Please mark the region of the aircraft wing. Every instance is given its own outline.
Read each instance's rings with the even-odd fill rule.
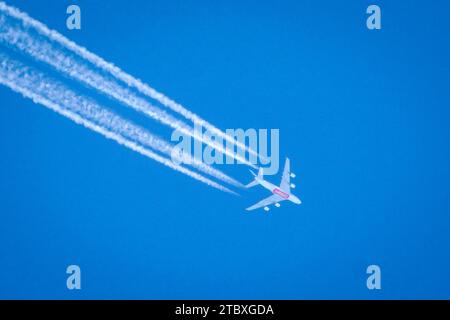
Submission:
[[[285,199],[275,194],[272,195],[262,200],[254,205],[245,209],[248,211],[254,210],[256,209],[270,205],[274,203],[280,202],[284,200],[286,200]]]
[[[281,181],[280,186],[281,189],[290,193],[290,162],[289,158],[286,158],[285,164]]]

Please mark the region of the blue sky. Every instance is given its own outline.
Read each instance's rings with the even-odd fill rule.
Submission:
[[[0,298],[125,299],[341,299],[450,298],[449,143],[449,5],[446,1],[395,3],[377,0],[382,12],[382,30],[367,30],[365,9],[371,3],[364,1],[243,1],[239,4],[228,1],[40,1],[7,1],[176,100],[220,128],[280,128],[280,157],[290,156],[302,205],[285,204],[268,214],[257,212],[247,215],[243,209],[268,194],[259,187],[235,197],[213,189],[124,148],[0,86],[0,132]],[[65,25],[67,5],[77,3],[82,9],[82,31],[68,31]],[[67,291],[65,268],[72,263],[82,267],[82,291]],[[382,291],[369,291],[366,287],[366,266],[377,263],[382,269]],[[246,167],[229,168],[219,167],[244,183],[250,180]],[[167,136],[171,132],[155,122],[148,122],[147,129]]]

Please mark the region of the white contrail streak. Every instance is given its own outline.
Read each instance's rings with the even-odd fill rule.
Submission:
[[[179,153],[172,153],[173,147],[164,141],[148,132],[144,129],[120,117],[95,103],[94,101],[77,95],[72,91],[60,84],[47,78],[42,74],[17,62],[10,61],[5,55],[0,54],[2,61],[3,68],[8,70],[8,74],[10,78],[14,77],[15,81],[40,93],[54,101],[58,102],[63,100],[72,110],[91,121],[93,121],[130,139],[170,156],[179,157]],[[242,187],[240,183],[216,169],[215,169],[188,155],[181,155],[185,158],[178,158],[177,161],[185,160],[191,165],[197,169],[216,178],[235,186]]]
[[[31,56],[35,59],[46,63],[58,70],[76,79],[141,112],[154,119],[198,140],[201,140],[213,148],[248,165],[252,166],[252,164],[239,155],[234,154],[233,150],[227,150],[221,145],[214,141],[203,139],[201,132],[194,131],[188,125],[133,94],[127,89],[117,84],[116,82],[106,78],[90,69],[86,66],[79,63],[59,50],[55,49],[48,43],[44,41],[40,41],[26,33],[10,27],[4,23],[1,28],[0,39]]]
[[[182,121],[171,116],[162,110],[135,95],[131,91],[115,82],[95,72],[84,65],[76,61],[62,51],[53,47],[47,42],[41,41],[3,22],[1,39],[30,55],[37,60],[44,62],[78,80],[139,111],[156,120],[198,140],[203,142],[224,154],[256,169],[256,166],[238,154],[215,141],[198,133]],[[99,57],[74,43],[55,31],[49,29],[45,25],[14,8],[0,1],[0,10],[12,17],[20,20],[25,27],[36,31],[41,35],[60,44],[101,69],[105,70],[118,79],[137,89],[142,93],[153,98],[201,126],[257,156],[257,154],[238,141],[208,123],[168,98]]]
[[[106,110],[101,108],[88,100],[77,96],[70,90],[61,85],[53,83],[38,73],[33,71],[19,63],[13,61],[9,59],[4,55],[0,55],[0,83],[6,85],[14,91],[18,92],[31,99],[35,102],[43,105],[69,118],[77,123],[95,131],[127,147],[206,184],[213,187],[226,192],[235,193],[223,186],[199,174],[174,163],[170,159],[163,157],[139,144],[143,144],[162,152],[167,152],[165,142],[160,140],[131,123]],[[216,175],[215,171],[209,172],[209,174]],[[197,168],[206,170],[209,171],[209,168]],[[224,175],[219,172],[219,177]]]

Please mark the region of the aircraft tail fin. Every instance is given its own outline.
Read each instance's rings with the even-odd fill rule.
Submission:
[[[259,168],[258,173],[258,178],[263,178],[263,168]]]
[[[251,174],[256,178],[254,180],[245,186],[246,188],[250,188],[259,184],[259,182],[258,180],[263,178],[263,170],[261,167],[258,171],[258,174],[256,174],[251,170],[250,169]]]

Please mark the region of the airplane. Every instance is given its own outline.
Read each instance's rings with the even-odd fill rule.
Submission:
[[[259,169],[257,174],[250,170],[254,177],[255,177],[253,181],[246,185],[246,188],[250,188],[259,184],[273,193],[272,195],[262,200],[254,205],[245,209],[248,211],[254,210],[263,207],[266,212],[270,210],[269,206],[274,203],[276,208],[281,207],[280,202],[283,201],[288,200],[296,204],[301,204],[301,200],[297,197],[291,193],[291,188],[295,188],[294,184],[290,183],[290,178],[295,178],[295,174],[290,172],[290,162],[289,158],[286,158],[285,164],[281,181],[280,186],[275,185],[263,179],[263,169],[261,168]]]

